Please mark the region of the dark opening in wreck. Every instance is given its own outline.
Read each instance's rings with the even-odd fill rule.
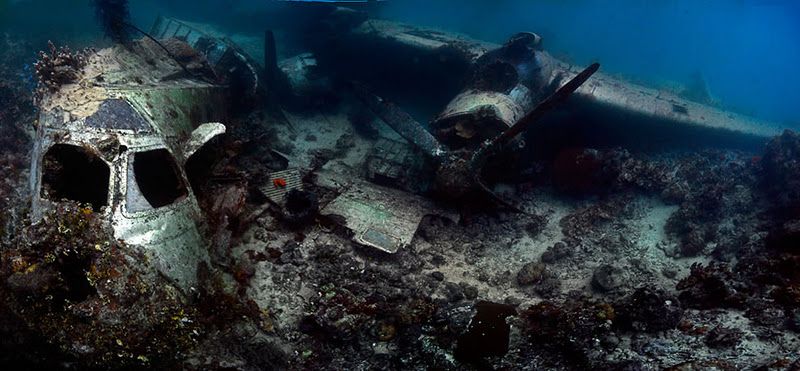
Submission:
[[[96,155],[79,146],[64,144],[56,144],[49,149],[44,157],[43,185],[41,197],[55,201],[65,199],[89,204],[96,210],[107,205],[110,171],[109,166]]]
[[[157,208],[170,205],[187,196],[188,192],[185,184],[179,173],[176,162],[171,154],[165,148],[141,152],[137,152],[131,157],[130,161],[136,183],[140,192],[128,192],[129,198],[128,208],[137,211],[146,210],[148,205],[143,205],[135,200],[138,193],[146,200],[150,207]]]

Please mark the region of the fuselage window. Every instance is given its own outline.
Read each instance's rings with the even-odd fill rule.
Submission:
[[[69,200],[91,205],[93,209],[98,210],[102,207],[107,205],[109,188],[110,168],[99,156],[80,146],[65,144],[54,144],[45,154],[43,159],[41,197],[52,201]]]
[[[176,203],[187,196],[188,191],[174,158],[165,148],[141,152],[137,152],[130,156],[128,166],[128,177],[127,208],[129,212],[134,212],[163,207]]]

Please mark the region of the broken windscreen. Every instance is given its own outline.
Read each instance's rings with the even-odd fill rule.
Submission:
[[[109,167],[99,156],[80,146],[65,144],[54,144],[46,153],[43,160],[41,197],[53,201],[68,200],[91,205],[93,209],[98,210],[102,207],[107,205],[110,171]]]
[[[145,211],[170,205],[183,199],[188,193],[186,185],[178,169],[178,165],[170,152],[163,148],[154,150],[133,153],[129,158],[128,164],[127,205],[127,211],[132,212]]]
[[[133,108],[129,103],[121,99],[109,99],[102,102],[100,106],[96,112],[85,119],[85,125],[98,128],[134,130],[138,132],[143,131],[149,131],[149,125]]]

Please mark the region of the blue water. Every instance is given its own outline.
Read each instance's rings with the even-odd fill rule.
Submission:
[[[556,56],[583,65],[599,61],[604,72],[615,74],[655,87],[668,88],[691,82],[692,76],[702,76],[712,97],[723,107],[800,129],[800,75],[796,72],[800,66],[800,1],[754,0],[505,0],[483,1],[445,0],[390,0],[383,3],[379,16],[459,31],[478,38],[499,42],[518,31],[534,31],[543,36],[546,49]],[[81,32],[88,30],[98,33],[88,0],[0,0],[0,33],[4,27],[17,27],[58,40],[85,43],[92,39]],[[258,12],[276,4],[268,0],[237,0],[173,1],[131,0],[132,20],[147,29],[157,14],[259,28],[269,28],[268,21],[259,22]]]

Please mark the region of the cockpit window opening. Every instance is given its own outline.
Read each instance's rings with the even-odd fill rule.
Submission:
[[[98,210],[102,207],[107,205],[108,201],[110,174],[110,168],[98,155],[80,146],[65,144],[54,144],[45,154],[43,159],[41,197],[52,201],[69,200],[91,205],[93,209]]]
[[[179,170],[177,163],[171,153],[164,148],[133,153],[129,158],[128,165],[128,182],[126,202],[128,212],[139,212],[168,206],[180,201],[188,195],[188,190]]]

